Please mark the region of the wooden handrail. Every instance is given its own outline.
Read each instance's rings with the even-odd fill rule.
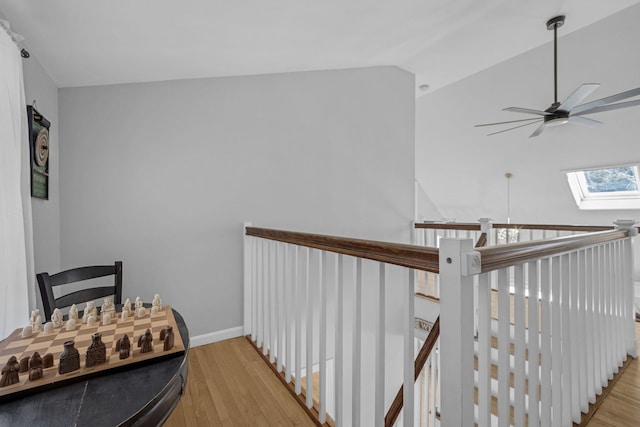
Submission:
[[[481,248],[475,249],[480,253],[481,259],[481,271],[486,272],[551,256],[598,244],[617,240],[629,237],[629,230],[609,230],[580,235],[560,237],[547,240],[538,240],[527,242]]]
[[[478,231],[482,228],[479,223],[415,223],[414,227],[417,229],[438,229],[461,230]]]
[[[566,231],[585,232],[592,232],[607,231],[617,228],[613,226],[573,225],[541,224],[518,224],[496,223],[491,223],[492,229],[515,229],[538,230]],[[415,223],[414,229],[437,229],[478,231],[482,228],[479,223]],[[640,227],[637,228],[640,232]]]
[[[487,234],[483,232],[478,239],[478,240],[476,243],[475,248],[478,248],[485,247],[487,243]]]
[[[435,273],[439,273],[439,252],[437,248],[410,245],[340,237],[253,227],[246,227],[246,235],[278,241],[337,253],[401,266]]]
[[[440,332],[439,315],[416,358],[414,365],[414,383],[422,371],[439,337]],[[403,406],[403,390],[404,384],[400,388],[385,417],[385,427],[389,427],[393,426],[397,419]]]

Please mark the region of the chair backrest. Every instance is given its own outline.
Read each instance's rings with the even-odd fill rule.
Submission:
[[[117,261],[112,265],[79,267],[51,275],[45,272],[36,275],[43,303],[46,322],[50,319],[55,308],[62,308],[81,303],[96,300],[110,295],[114,295],[114,304],[121,304],[122,292],[122,261]],[[110,275],[114,275],[114,286],[103,286],[84,289],[69,293],[54,299],[53,288],[61,285],[84,281]]]

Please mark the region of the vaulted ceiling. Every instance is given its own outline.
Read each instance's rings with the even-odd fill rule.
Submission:
[[[26,45],[42,64],[58,87],[65,87],[206,77],[229,76],[383,65],[397,65],[416,74],[416,87],[429,84],[431,92],[549,41],[549,34],[542,24],[550,17],[563,12],[569,17],[562,33],[569,34],[633,4],[639,0],[539,0],[534,2],[522,0],[401,0],[390,2],[327,0],[247,0],[243,1],[197,0],[113,0],[109,1],[51,0],[39,2],[19,0],[0,0],[0,12],[26,40]],[[417,95],[424,93],[416,88]]]

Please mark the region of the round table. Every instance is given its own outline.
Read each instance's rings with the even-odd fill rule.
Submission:
[[[27,427],[42,426],[86,426],[97,427],[161,425],[173,411],[185,389],[188,371],[188,357],[189,341],[188,330],[183,318],[177,311],[172,310],[186,349],[184,353],[168,359],[164,359],[145,365],[111,373],[8,401],[0,404],[0,426],[23,426]]]

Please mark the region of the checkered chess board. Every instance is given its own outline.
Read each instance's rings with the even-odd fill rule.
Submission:
[[[59,383],[63,385],[99,373],[107,373],[111,369],[147,362],[151,359],[164,357],[185,352],[185,348],[170,306],[164,306],[163,310],[151,316],[149,308],[145,317],[130,316],[127,320],[121,321],[119,312],[110,325],[97,325],[90,327],[79,321],[74,330],[67,331],[64,326],[48,334],[42,331],[34,334],[28,338],[21,338],[22,329],[18,329],[0,343],[0,370],[11,356],[16,356],[18,363],[25,356],[31,357],[36,350],[42,358],[47,353],[53,354],[54,366],[44,370],[43,378],[33,381],[29,381],[27,372],[20,374],[20,382],[12,385],[0,388],[0,401],[10,398],[12,394],[29,390],[35,392]],[[91,336],[97,332],[102,332],[102,341],[107,349],[107,362],[85,369],[86,350],[91,343]],[[66,341],[74,341],[80,356],[80,369],[62,375],[58,373],[59,359]],[[138,339],[147,329],[151,330],[153,337],[153,352],[141,353],[137,345]],[[119,359],[119,352],[115,351],[117,340],[128,334],[131,345],[131,351],[128,359]],[[174,333],[174,347],[167,351],[162,350],[164,344],[160,339],[160,331],[167,326],[172,326]]]

